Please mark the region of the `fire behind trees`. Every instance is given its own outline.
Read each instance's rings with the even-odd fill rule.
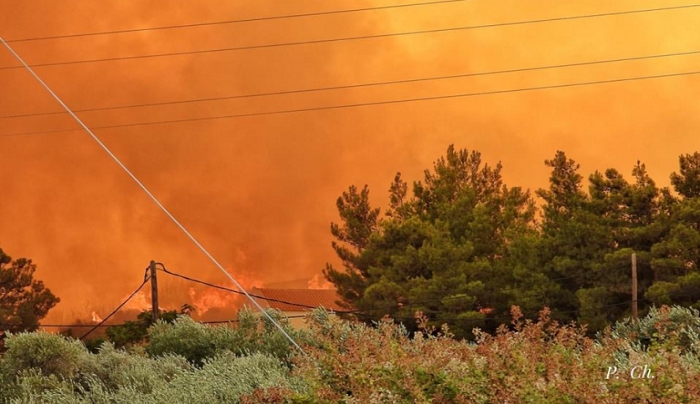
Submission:
[[[530,191],[504,185],[500,163],[493,167],[482,163],[480,153],[448,147],[447,154],[436,161],[432,170],[425,170],[424,179],[409,186],[398,173],[389,188],[389,208],[383,213],[369,204],[369,189],[352,187],[336,201],[342,223],[331,225],[335,250],[345,267],[326,266],[325,275],[337,288],[346,304],[358,311],[360,319],[371,320],[387,315],[410,324],[418,311],[434,325],[448,324],[456,336],[467,336],[475,326],[489,330],[508,322],[510,305],[520,306],[526,314],[536,314],[544,305],[552,308],[554,318],[561,321],[578,320],[594,332],[629,313],[631,300],[630,254],[637,253],[640,315],[644,315],[651,305],[678,304],[700,308],[700,152],[679,157],[679,171],[670,175],[672,188],[659,188],[649,176],[643,163],[633,165],[631,182],[614,168],[590,174],[587,193],[577,163],[560,151],[544,164],[551,168],[550,185],[534,194],[542,200],[539,207]],[[13,260],[0,250],[0,324],[11,331],[33,330],[58,300],[41,282],[33,279],[35,265],[28,259]],[[141,322],[134,329],[143,330]]]

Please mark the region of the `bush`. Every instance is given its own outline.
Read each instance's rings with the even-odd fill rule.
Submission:
[[[149,329],[149,342],[146,347],[146,351],[152,356],[160,356],[166,354],[172,354],[182,356],[195,365],[201,366],[205,360],[226,351],[239,355],[244,355],[257,352],[266,353],[286,361],[295,349],[291,344],[267,318],[263,316],[244,309],[240,311],[238,316],[239,320],[235,327],[230,325],[209,326],[196,322],[190,318],[185,316],[180,317],[172,324],[160,322]],[[303,340],[307,339],[304,332],[292,329],[287,320],[279,311],[271,310],[267,312],[296,340]]]
[[[290,378],[289,371],[278,359],[262,354],[254,354],[250,356],[237,357],[232,352],[227,352],[206,361],[200,370],[176,377],[166,388],[153,392],[153,398],[155,402],[168,403],[180,402],[185,403],[238,403],[241,396],[252,393],[257,389],[263,389],[280,388],[292,394],[305,392],[306,388],[300,380]]]
[[[549,317],[549,310],[543,310],[538,321],[523,321],[518,307],[512,309],[513,319],[512,328],[502,326],[493,336],[474,329],[477,340],[473,343],[451,339],[447,328],[437,335],[430,332],[417,333],[414,338],[408,338],[403,327],[386,320],[373,327],[340,321],[322,312],[316,312],[311,316],[316,345],[307,349],[310,355],[296,357],[294,374],[306,379],[311,389],[305,399],[326,402],[427,402],[440,403],[551,402],[564,403],[587,402],[625,403],[630,402],[700,402],[700,356],[693,349],[683,355],[675,344],[683,344],[684,339],[670,338],[675,331],[667,326],[657,328],[657,338],[662,338],[669,349],[648,352],[628,340],[612,335],[610,330],[596,341],[586,336],[586,328],[572,325],[561,325]],[[655,375],[654,379],[632,380],[629,376],[632,367],[647,365]],[[617,366],[619,378],[605,379],[610,366]],[[693,322],[687,311],[670,317]]]
[[[107,391],[116,391],[122,389],[130,389],[140,393],[146,394],[150,393],[161,385],[169,382],[175,378],[192,370],[191,365],[182,357],[167,355],[155,360],[150,359],[144,354],[115,349],[111,343],[104,343],[99,349],[97,354],[88,355],[82,364],[79,373],[74,380],[87,391],[91,390],[96,386]]]
[[[31,369],[20,372],[17,376],[16,381],[7,386],[6,395],[2,395],[2,390],[0,390],[0,398],[2,402],[15,403],[75,403],[80,402],[73,394],[73,386],[70,381],[61,379],[55,375],[46,376],[42,374],[40,370],[36,369]]]
[[[629,318],[619,321],[613,326],[609,337],[622,339],[638,343],[644,348],[663,349],[678,349],[683,353],[694,347],[699,350],[700,340],[698,336],[700,332],[700,312],[692,308],[662,306],[661,308],[652,307],[647,315],[637,321]],[[598,337],[602,336],[599,332]]]
[[[545,308],[537,321],[523,321],[518,307],[512,308],[512,326],[500,328],[492,335],[474,329],[475,342],[454,339],[447,328],[426,329],[426,319],[418,319],[418,332],[410,336],[405,327],[386,320],[373,325],[344,321],[322,310],[310,313],[310,331],[301,333],[307,355],[295,355],[294,350],[258,317],[244,317],[237,328],[204,326],[182,317],[175,325],[159,325],[152,331],[159,353],[149,355],[142,346],[127,352],[104,343],[95,355],[75,345],[76,341],[40,333],[11,336],[8,353],[0,359],[0,402],[21,403],[279,403],[427,403],[555,402],[559,403],[700,402],[700,350],[697,311],[678,307],[654,309],[639,322],[622,321],[600,333],[595,340],[588,337],[585,327],[558,324]],[[634,380],[628,376],[632,368],[647,366],[655,378]],[[616,377],[606,378],[606,372],[613,367],[618,369]],[[27,361],[37,352],[46,361]],[[649,337],[648,347],[640,342],[640,335]],[[244,351],[260,351],[246,356]]]
[[[224,334],[232,335],[232,332],[224,327],[216,327],[217,329],[213,331],[205,325],[196,322],[188,317],[179,317],[173,325],[160,322],[149,329],[149,342],[145,350],[153,357],[160,356],[167,354],[179,355],[184,357],[190,362],[201,366],[206,358],[210,358],[214,356],[219,348],[214,340],[221,339],[225,339]]]
[[[6,343],[7,351],[4,355],[3,362],[3,367],[12,374],[18,374],[23,371],[31,369],[38,370],[42,376],[55,376],[59,378],[71,378],[79,368],[82,360],[88,352],[84,345],[79,341],[61,336],[40,331],[31,333],[9,334]]]
[[[47,377],[37,368],[24,369],[14,381],[0,388],[0,402],[23,403],[186,403],[238,403],[242,397],[248,395],[254,398],[256,393],[265,397],[268,391],[287,396],[305,393],[307,389],[300,379],[291,377],[288,368],[279,360],[270,356],[261,354],[239,357],[230,352],[225,352],[205,361],[201,368],[192,367],[184,358],[171,356],[152,358],[115,349],[111,344],[105,344],[98,354],[87,354],[83,361],[79,372],[75,372],[73,378],[60,377],[53,374]]]

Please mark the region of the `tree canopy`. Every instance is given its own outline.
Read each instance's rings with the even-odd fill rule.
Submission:
[[[371,321],[386,315],[409,322],[418,311],[436,325],[446,323],[457,336],[467,336],[473,327],[492,329],[507,321],[510,305],[518,305],[527,313],[537,313],[544,305],[552,308],[552,317],[561,321],[582,320],[593,332],[629,313],[631,300],[630,255],[637,254],[639,302],[642,314],[653,302],[698,305],[700,293],[700,153],[680,156],[680,170],[670,176],[673,189],[658,187],[640,161],[632,167],[630,181],[614,167],[589,175],[587,193],[579,165],[560,150],[544,164],[551,169],[548,188],[536,190],[539,208],[529,190],[503,184],[501,163],[491,166],[483,162],[479,151],[457,150],[453,145],[410,187],[398,172],[389,186],[388,204],[384,214],[370,203],[369,188],[352,186],[336,200],[341,223],[331,223],[332,245],[342,264],[342,269],[327,263],[324,275],[334,283],[344,303],[360,312],[359,317]]]
[[[44,286],[42,281],[34,279],[34,274],[37,266],[29,259],[21,258],[14,260],[0,248],[0,330],[13,332],[28,331],[36,330],[41,319],[59,302],[59,298],[52,294],[50,290]]]

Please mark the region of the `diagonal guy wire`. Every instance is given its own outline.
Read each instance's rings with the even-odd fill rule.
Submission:
[[[283,329],[281,325],[270,316],[260,305],[255,299],[250,296],[247,292],[201,244],[195,238],[162,204],[146,187],[113,153],[72,111],[50,88],[13,49],[1,36],[0,41],[24,67],[51,95],[99,145],[137,184],[153,201],[185,234],[215,265],[235,285],[279,330],[293,345],[303,353],[305,353],[299,344]]]

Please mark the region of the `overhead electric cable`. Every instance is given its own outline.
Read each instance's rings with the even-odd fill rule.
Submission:
[[[164,264],[160,263],[156,264],[161,266],[163,272],[176,277],[207,286],[237,294],[242,294],[242,292],[229,288],[204,281],[197,279],[173,272],[167,269]],[[313,309],[317,309],[317,306],[314,306],[296,303],[279,299],[271,298],[254,294],[250,294],[250,296],[261,300],[274,302],[281,303],[298,307]]]
[[[178,56],[248,50],[292,46],[374,39],[401,36],[418,35],[499,27],[543,23],[624,15],[694,8],[700,7],[700,4],[683,5],[625,11],[579,15],[509,22],[435,29],[410,31],[404,32],[356,36],[324,39],[298,41],[256,45],[251,45],[210,49],[189,51],[173,52],[156,54],[116,57],[58,62],[40,63],[28,65],[30,67],[43,67],[115,61]],[[0,70],[19,69],[23,66],[0,66]]]
[[[120,327],[133,324],[133,321],[128,323],[110,324],[41,324],[37,325],[38,328],[78,328],[101,327]],[[227,320],[198,321],[198,323],[203,324],[213,324],[236,323],[241,321],[238,319],[231,319]],[[307,315],[293,315],[289,316],[285,316],[284,318],[289,319],[303,318]],[[0,327],[12,327],[17,326],[17,324],[0,324]]]
[[[205,324],[219,324],[232,323],[236,323],[240,321],[241,320],[235,319],[231,320],[227,320],[209,321],[202,321],[198,323]],[[284,316],[284,318],[289,319],[305,318],[307,316],[305,315],[292,315],[290,316]]]
[[[279,330],[293,345],[303,353],[305,352],[288,333],[284,330],[282,326],[269,315],[245,290],[203,246],[199,242],[162,204],[148,189],[113,153],[70,109],[31,68],[26,63],[1,36],[0,41],[13,55],[31,74],[73,118],[98,144],[136,183],[154,202],[210,260],[234,284]]]
[[[419,78],[353,84],[302,89],[266,92],[229,96],[192,99],[187,100],[132,104],[119,106],[78,109],[72,109],[76,113],[147,107],[227,100],[236,99],[296,94],[323,91],[337,90],[411,83],[452,79],[533,71],[604,64],[664,58],[700,54],[700,50],[679,52],[622,58],[561,64],[529,67],[491,71],[425,77]],[[20,114],[0,116],[0,119],[18,118],[40,116],[61,115],[68,114],[64,111]]]
[[[25,38],[5,40],[8,43],[36,41],[95,36],[155,31],[210,26],[225,25],[265,21],[297,18],[362,12],[414,7],[464,2],[473,0],[440,0],[431,2],[411,3],[403,4],[361,8],[303,13],[277,16],[259,17],[198,23],[174,25],[156,27],[140,28],[84,33]]]
[[[144,280],[139,287],[135,290],[118,306],[108,315],[101,321],[92,328],[82,336],[78,339],[83,340],[94,331],[98,328],[102,326],[105,322],[115,314],[128,302],[137,294],[150,279],[150,277],[148,274],[148,267],[145,274]]]
[[[595,311],[603,309],[633,303],[631,300],[606,305],[596,308],[552,312],[555,314],[572,314],[580,312]],[[94,327],[97,325],[75,324],[40,324],[38,328],[79,328]],[[697,291],[689,290],[693,288],[679,288],[680,293],[673,293],[674,296],[681,297],[700,296]],[[228,320],[200,321],[201,324],[211,324],[234,323],[239,322],[238,318]],[[488,317],[483,320],[511,320],[511,317],[495,316],[497,317]],[[350,314],[367,317],[377,317],[375,315],[358,312],[351,312]],[[98,325],[101,327],[117,327],[127,325],[124,323],[119,324],[108,324]],[[288,319],[303,318],[307,315],[294,315],[284,317]],[[406,319],[415,320],[415,317],[398,316],[393,319]],[[650,298],[641,297],[636,301],[644,301],[654,303]],[[484,321],[481,319],[459,319],[459,321]],[[16,324],[0,324],[0,327],[7,327],[16,326]],[[688,289],[688,292],[682,292],[683,289]],[[388,306],[385,308],[391,308],[395,306]],[[374,308],[373,310],[377,310],[380,308]]]
[[[94,130],[167,124],[251,117],[308,112],[314,111],[329,110],[396,104],[446,99],[461,98],[522,92],[575,87],[593,85],[617,83],[664,78],[687,76],[700,74],[700,70],[694,71],[656,75],[630,77],[626,78],[583,82],[531,87],[469,93],[462,93],[449,95],[422,97],[403,99],[328,106],[281,110],[264,112],[248,113],[225,115],[209,117],[168,120],[114,125],[94,126]],[[78,131],[80,129],[61,129],[4,134],[0,134],[0,137],[8,137]]]
[[[38,328],[76,328],[99,327],[117,327],[126,325],[125,323],[119,324],[105,324],[103,323],[117,311],[114,312],[97,325],[85,324],[40,324]],[[691,286],[686,286],[670,292],[675,297],[695,297],[700,296],[698,289]],[[599,310],[605,308],[609,308],[632,303],[632,300],[605,305],[597,308],[571,310],[569,311],[558,311],[554,314],[568,314]],[[164,268],[164,272],[181,277],[188,280],[234,293],[241,293],[233,289],[222,287],[202,281],[184,276],[165,270],[164,265],[160,264]],[[342,314],[353,314],[366,317],[375,317],[377,314],[369,314],[356,310],[357,311],[335,312]],[[234,323],[240,321],[237,319],[229,320],[207,321],[201,321],[198,323],[209,324]],[[264,300],[270,300],[303,307],[312,308],[316,307],[299,304],[276,299],[270,299],[261,296],[260,298]],[[396,305],[370,308],[364,311],[373,310],[380,310],[396,308]],[[423,301],[412,304],[405,304],[401,308],[407,308],[416,307],[427,302]],[[122,305],[130,300],[143,286],[148,280],[147,276],[143,283]],[[486,320],[510,320],[510,317],[487,317]],[[653,303],[651,299],[644,297],[640,297],[636,301],[645,301]],[[395,319],[415,319],[414,317],[398,316],[394,316]],[[304,315],[295,315],[285,317],[289,319],[306,317]],[[18,324],[0,324],[0,327],[10,327],[15,326]],[[482,319],[459,319],[469,321],[482,321]],[[440,318],[448,320],[451,318]],[[448,297],[444,300],[452,299]]]
[[[361,312],[364,311],[374,311],[400,308],[403,309],[422,306],[426,304],[435,303],[441,303],[445,301],[461,299],[465,297],[461,295],[455,295],[442,298],[432,298],[416,302],[410,302],[404,303],[398,302],[395,304],[376,307],[371,307],[361,310],[333,311],[338,314],[346,314],[369,315]],[[237,294],[241,294],[241,292],[225,287],[173,272],[169,270],[161,263],[157,263],[161,268],[162,271],[170,275],[196,283]],[[250,295],[261,300],[276,302],[304,308],[313,309],[319,308],[316,306],[307,305],[253,294]],[[584,273],[575,275],[552,279],[549,281],[556,281],[574,278],[578,278],[589,274]],[[605,269],[612,270],[630,267],[629,264],[624,264]]]

